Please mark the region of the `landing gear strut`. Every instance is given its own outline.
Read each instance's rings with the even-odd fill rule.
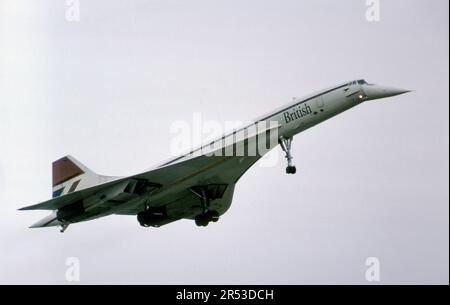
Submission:
[[[220,214],[216,211],[209,210],[210,204],[210,199],[208,195],[207,188],[207,186],[196,186],[191,188],[190,187],[190,191],[200,198],[200,202],[202,210],[201,214],[195,217],[195,222],[197,226],[204,226],[206,227],[211,221],[216,223],[219,219]]]
[[[293,138],[291,137],[287,138],[281,137],[280,136],[279,143],[284,152],[286,153],[285,157],[287,160],[286,174],[295,174],[296,172],[296,167],[293,165],[292,160],[293,158],[291,154],[291,145]]]
[[[65,231],[69,226],[69,224],[65,223],[64,222],[61,226],[60,232],[62,233],[66,232]]]

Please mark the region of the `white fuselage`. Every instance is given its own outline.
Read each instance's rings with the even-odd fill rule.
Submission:
[[[289,138],[342,112],[359,104],[367,99],[362,86],[354,82],[349,82],[296,99],[292,102],[277,109],[266,115],[256,119],[254,123],[226,135],[197,148],[192,150],[188,153],[175,158],[161,164],[156,167],[160,167],[184,161],[197,156],[203,155],[211,151],[210,146],[216,149],[219,147],[225,148],[230,143],[236,143],[235,134],[244,131],[245,135],[254,133],[253,128],[252,131],[246,132],[260,122],[265,122],[268,127],[271,122],[278,126],[278,136]]]
[[[361,94],[364,94],[360,85],[355,85],[349,86],[344,84],[333,88],[324,90],[320,92],[298,99],[289,105],[272,113],[270,116],[262,119],[269,121],[276,121],[280,124],[279,135],[286,138],[291,137],[334,116],[357,105],[363,101],[357,97]]]

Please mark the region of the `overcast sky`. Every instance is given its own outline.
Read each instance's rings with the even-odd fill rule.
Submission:
[[[365,0],[263,1],[156,1],[80,0],[80,22],[67,22],[65,1],[0,0],[0,283],[65,283],[66,257],[80,258],[81,283],[202,284],[252,284],[365,283],[366,257],[379,258],[382,283],[449,283],[449,189],[448,0],[381,0],[380,22],[367,22]],[[171,125],[175,120],[191,121],[194,112],[200,112],[205,120],[249,120],[310,92],[361,77],[373,83],[406,88],[414,92],[386,100],[365,103],[297,136],[292,147],[298,175],[287,175],[281,153],[277,166],[269,168],[253,167],[238,183],[231,209],[217,222],[205,228],[196,227],[193,221],[184,220],[157,229],[140,227],[134,217],[114,216],[72,226],[62,235],[57,228],[27,229],[48,212],[20,212],[16,209],[48,199],[51,195],[51,162],[69,153],[100,174],[129,176],[170,157]]]

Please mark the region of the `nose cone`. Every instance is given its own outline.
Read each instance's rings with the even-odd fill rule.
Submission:
[[[381,86],[377,85],[369,85],[364,87],[364,90],[367,96],[368,101],[369,100],[385,98],[402,94],[409,92],[411,91],[409,90],[401,89],[397,88]]]

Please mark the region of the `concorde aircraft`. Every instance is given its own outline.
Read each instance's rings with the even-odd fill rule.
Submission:
[[[98,175],[69,155],[52,162],[53,198],[38,204],[22,208],[21,210],[49,210],[53,213],[31,226],[33,228],[60,226],[63,233],[70,224],[94,219],[109,215],[137,215],[138,222],[145,227],[158,227],[182,219],[192,219],[199,226],[206,226],[211,222],[215,222],[227,211],[231,204],[235,186],[241,176],[269,150],[280,144],[287,161],[286,174],[296,174],[296,168],[292,163],[291,144],[295,135],[365,101],[385,98],[409,92],[406,90],[370,84],[362,79],[348,82],[296,99],[289,104],[255,120],[253,124],[246,126],[187,153],[156,166],[150,170],[127,177],[115,177]],[[254,147],[259,147],[262,138],[266,149],[255,153]]]

